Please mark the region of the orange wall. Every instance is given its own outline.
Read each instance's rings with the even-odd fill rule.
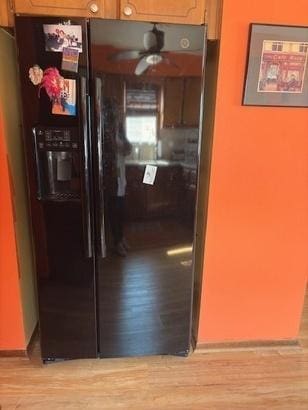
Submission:
[[[19,284],[14,225],[8,166],[6,150],[4,142],[3,125],[2,118],[0,112],[0,191],[1,201],[0,224],[0,350],[25,350],[25,343]]]
[[[198,342],[257,340],[293,338],[297,336],[307,277],[308,247],[308,108],[248,107],[241,104],[249,26],[251,22],[293,25],[308,25],[308,0],[296,0],[291,3],[287,0],[224,0],[222,34],[211,176],[202,299]]]

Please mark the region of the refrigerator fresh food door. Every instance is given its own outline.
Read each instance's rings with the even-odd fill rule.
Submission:
[[[112,357],[163,354],[187,354],[190,348],[193,280],[193,259],[195,235],[195,212],[200,126],[200,104],[202,100],[201,90],[205,40],[204,27],[119,21],[90,20],[91,91],[93,95],[93,146],[95,175],[97,275],[97,291],[99,342],[99,353],[101,357]]]
[[[95,276],[92,199],[91,186],[91,158],[87,100],[89,92],[88,76],[87,29],[85,20],[65,17],[51,18],[37,18],[16,16],[16,27],[22,100],[24,135],[30,195],[30,201],[36,258],[41,352],[44,360],[96,357],[97,350]]]

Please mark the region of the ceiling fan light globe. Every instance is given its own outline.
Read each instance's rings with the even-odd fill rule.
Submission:
[[[150,65],[154,65],[159,64],[162,60],[163,59],[161,55],[157,54],[152,54],[146,57],[146,62]]]

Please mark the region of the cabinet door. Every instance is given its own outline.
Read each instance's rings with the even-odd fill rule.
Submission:
[[[177,127],[181,125],[182,119],[183,94],[183,79],[179,78],[167,78],[164,85],[164,101],[163,124],[164,127]]]
[[[126,181],[127,179],[125,202],[125,209],[126,217],[128,221],[134,221],[145,218],[147,213],[146,206],[146,186],[142,183],[144,171],[144,167],[136,165],[126,166]]]
[[[30,14],[34,15],[36,14],[53,16],[51,15],[66,16],[93,17],[105,17],[104,10],[104,0],[91,0],[93,1],[85,0],[15,0],[15,9],[16,13]]]
[[[184,126],[191,126],[196,127],[199,125],[200,113],[201,84],[201,79],[196,77],[194,78],[186,78],[185,81],[184,93],[183,106],[183,115],[182,120]]]
[[[121,19],[126,19],[161,22],[166,22],[190,24],[202,24],[205,20],[205,8],[206,0],[120,0],[120,7],[121,5],[120,16]]]
[[[12,27],[14,23],[13,14],[13,5],[12,0],[0,0],[0,26],[5,27]]]
[[[154,186],[148,185],[145,186],[146,196],[146,217],[150,219],[156,217],[174,217],[180,212],[179,205],[180,195],[182,188],[182,170],[180,166],[167,166],[163,167],[158,167]]]

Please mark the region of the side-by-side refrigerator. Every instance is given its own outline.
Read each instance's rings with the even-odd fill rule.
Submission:
[[[205,45],[205,28],[201,26],[178,25],[59,17],[42,17],[16,16],[16,33],[22,101],[24,142],[28,178],[29,198],[36,259],[41,354],[44,361],[61,359],[169,354],[186,355],[190,349],[194,282],[195,218],[202,116],[202,91]]]

